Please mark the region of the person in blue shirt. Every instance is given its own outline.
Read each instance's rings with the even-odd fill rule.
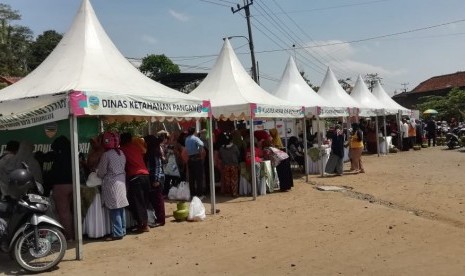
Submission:
[[[185,141],[185,145],[188,156],[188,179],[191,196],[202,196],[205,192],[203,183],[204,179],[204,172],[203,161],[201,156],[204,144],[200,138],[195,135],[195,127],[190,127],[188,130],[188,135]]]

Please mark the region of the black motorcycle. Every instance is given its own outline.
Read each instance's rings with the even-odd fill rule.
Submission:
[[[449,149],[453,149],[461,146],[460,143],[459,138],[455,133],[451,132],[450,132],[446,134],[446,145],[447,145]]]
[[[46,271],[57,265],[62,259],[67,248],[66,240],[62,232],[64,228],[59,222],[45,215],[50,205],[49,198],[42,196],[43,188],[41,184],[35,181],[24,163],[24,169],[15,169],[9,176],[10,180],[3,195],[7,200],[0,201],[0,250],[11,255],[21,267],[27,271],[36,273]]]

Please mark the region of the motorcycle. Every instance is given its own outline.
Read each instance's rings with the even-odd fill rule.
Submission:
[[[7,199],[0,202],[0,250],[10,255],[24,270],[36,273],[46,271],[56,266],[63,259],[67,246],[66,238],[63,233],[64,228],[61,224],[52,218],[45,215],[50,205],[49,199],[43,196],[43,186],[39,183],[35,181],[26,164],[22,163],[24,168],[15,170],[8,175],[10,180],[4,191],[3,195]]]
[[[446,134],[446,145],[447,145],[449,149],[453,149],[461,146],[460,143],[458,136],[454,133],[452,132],[450,132]]]

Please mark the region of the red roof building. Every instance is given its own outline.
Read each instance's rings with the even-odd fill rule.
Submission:
[[[0,76],[0,83],[3,83],[7,85],[10,85],[20,80],[21,78],[22,80],[22,77],[18,77],[4,76]]]
[[[415,109],[415,107],[419,102],[421,97],[430,96],[444,96],[448,93],[454,88],[465,89],[465,72],[460,71],[455,73],[433,77],[421,83],[411,91],[398,94],[391,98],[401,105],[407,108],[411,109]]]

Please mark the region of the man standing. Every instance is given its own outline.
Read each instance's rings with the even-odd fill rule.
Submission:
[[[408,134],[409,126],[406,118],[403,118],[402,121],[401,126],[402,144],[402,150],[404,151],[408,151],[410,147],[409,138],[409,132]]]
[[[203,189],[203,176],[204,172],[203,163],[201,156],[202,150],[204,144],[199,137],[195,136],[195,127],[190,127],[188,130],[188,135],[185,141],[186,150],[188,155],[188,171],[189,177],[188,177],[190,192],[192,196],[201,196],[205,192]]]
[[[435,121],[431,118],[427,121],[426,130],[427,130],[428,144],[429,148],[431,145],[431,139],[433,142],[433,147],[436,146],[436,138],[437,126]]]

